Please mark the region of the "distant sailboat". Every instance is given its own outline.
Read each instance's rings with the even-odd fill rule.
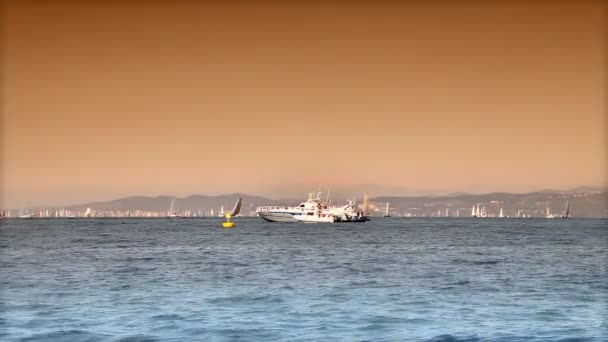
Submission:
[[[566,218],[570,218],[570,208],[569,201],[566,202],[566,207],[564,212],[561,216],[561,218],[568,219]]]
[[[237,201],[232,211],[231,210],[231,215],[232,217],[236,217],[240,216],[240,214],[242,203],[242,197],[238,197]]]
[[[174,209],[175,202],[175,198],[172,198],[172,199],[169,211],[167,215],[167,217],[172,218],[177,218],[178,216]]]
[[[369,204],[368,197],[367,193],[364,194],[363,207],[363,215],[366,216],[369,214]]]
[[[501,207],[499,215],[499,218],[504,218],[503,209],[502,207]]]
[[[389,201],[388,203],[387,201],[386,206],[384,217],[389,218],[387,217],[391,217],[389,213]]]
[[[473,205],[471,211],[471,217],[477,217],[477,215],[475,209],[475,205]]]
[[[92,212],[91,208],[87,208],[84,215],[86,217],[92,217]]]

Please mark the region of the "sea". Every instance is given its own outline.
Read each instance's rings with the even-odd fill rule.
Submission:
[[[222,229],[221,219],[117,219],[2,219],[0,232],[0,341],[608,341],[608,219],[571,219],[373,218],[370,222],[331,224],[268,223],[258,218],[235,218],[236,228]]]

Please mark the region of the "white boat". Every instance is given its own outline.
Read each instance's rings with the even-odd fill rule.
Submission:
[[[18,218],[25,219],[29,219],[34,218],[34,215],[31,213],[27,214],[23,214],[18,216]]]
[[[503,210],[502,206],[500,209],[499,218],[504,218]]]
[[[311,223],[334,223],[336,220],[334,215],[322,212],[323,210],[321,202],[318,202],[317,205],[312,212],[308,212],[303,215],[299,215],[293,216],[298,222]]]
[[[333,223],[337,221],[333,215],[322,216],[318,216],[313,213],[309,213],[305,215],[299,215],[295,216],[295,218],[298,222],[309,223]]]
[[[257,215],[269,222],[296,222],[300,221],[305,222],[362,222],[368,219],[362,212],[355,211],[355,201],[349,201],[347,205],[341,206],[329,207],[326,203],[321,201],[320,192],[315,195],[311,192],[307,201],[302,203],[295,207],[285,206],[263,206],[256,209]],[[325,218],[323,217],[333,217],[333,219]],[[318,219],[310,218],[316,216]]]
[[[363,222],[368,220],[367,216],[361,211],[356,210],[355,200],[350,200],[346,205],[339,207],[329,207],[323,210],[323,214],[332,216],[335,218],[335,222]]]
[[[304,215],[308,215],[308,213],[314,213],[315,209],[320,202],[320,193],[315,198],[311,192],[307,201],[302,203],[295,207],[285,206],[262,206],[257,208],[256,211],[257,215],[269,222],[297,222],[296,216]]]
[[[91,208],[87,208],[84,215],[86,217],[90,217],[88,218],[92,217],[92,210]]]
[[[550,213],[550,209],[548,206],[546,209],[546,213],[545,218],[549,219],[560,218],[559,216],[554,214]]]

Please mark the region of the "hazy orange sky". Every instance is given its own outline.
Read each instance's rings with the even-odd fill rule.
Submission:
[[[532,190],[606,184],[606,10],[603,1],[537,2],[410,2],[299,3],[290,2],[224,3],[108,1],[3,1],[2,175],[4,206],[69,203],[134,195],[246,192],[276,197],[289,196],[320,185],[338,188],[368,189],[371,195]]]

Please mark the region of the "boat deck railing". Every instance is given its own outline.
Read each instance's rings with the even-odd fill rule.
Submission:
[[[265,211],[284,210],[299,210],[303,209],[299,207],[279,206],[261,206],[256,208],[256,211]]]

